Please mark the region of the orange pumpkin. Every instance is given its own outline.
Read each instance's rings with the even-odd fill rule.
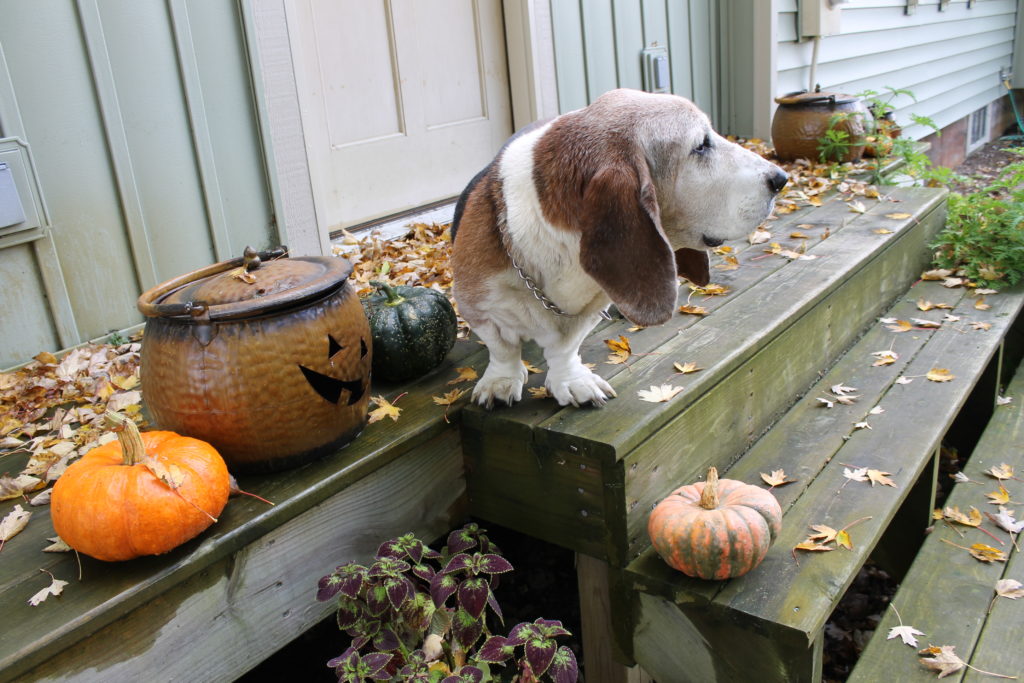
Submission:
[[[226,465],[215,449],[206,442],[165,431],[139,432],[133,421],[108,411],[107,417],[119,439],[91,450],[66,470],[55,483],[51,499],[51,517],[57,534],[74,549],[101,560],[120,561],[146,555],[165,553],[199,534],[214,522],[228,501],[230,485]],[[161,472],[169,484],[157,477],[154,471]]]
[[[756,567],[764,558],[770,545],[781,530],[782,509],[773,495],[764,489],[735,480],[725,479],[719,480],[716,468],[711,467],[706,481],[679,487],[655,507],[648,519],[648,533],[655,550],[670,566],[692,577],[721,580],[742,575]]]

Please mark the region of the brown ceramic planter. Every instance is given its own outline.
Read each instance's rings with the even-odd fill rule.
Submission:
[[[820,157],[819,145],[829,128],[846,131],[851,141],[863,141],[865,137],[865,125],[870,114],[860,99],[854,96],[825,92],[796,92],[775,99],[779,106],[772,120],[772,141],[779,160],[789,161],[801,158],[818,161]],[[846,162],[859,160],[864,153],[864,144],[850,146],[842,158],[829,160]]]
[[[323,257],[273,258],[281,254],[262,253],[263,263],[239,259],[218,263],[162,284],[142,294],[137,305],[147,319],[142,349],[141,374],[144,400],[158,426],[210,442],[222,454],[232,472],[274,471],[306,462],[351,442],[365,425],[369,395],[372,341],[367,321],[354,290],[346,281],[353,267],[345,259]],[[248,283],[237,277],[244,272],[255,281]]]

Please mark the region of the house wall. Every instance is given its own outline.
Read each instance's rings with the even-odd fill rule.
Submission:
[[[262,249],[277,241],[252,93],[238,3],[197,0],[46,0],[33,2],[0,0],[0,137],[27,142],[36,175],[45,221],[39,236],[19,244],[0,244],[0,369],[21,362],[42,350],[69,346],[142,321],[134,302],[143,289],[215,261],[239,255],[247,243]]]
[[[659,45],[668,47],[671,74],[671,91],[693,100],[717,121],[718,107],[717,79],[718,25],[717,2],[712,0],[550,0],[559,110],[565,112],[584,106],[604,92],[619,87],[643,89],[641,51],[648,46]]]
[[[913,14],[905,14],[906,0],[854,0],[842,6],[841,34],[821,38],[816,80],[824,90],[855,94],[868,90],[883,92],[888,87],[911,90],[917,100],[902,95],[894,100],[896,120],[904,124],[904,135],[918,140],[932,132],[926,127],[911,124],[911,113],[930,117],[940,129],[957,123],[960,119],[1006,95],[999,71],[1012,67],[1017,0],[954,0],[941,12],[939,0],[921,0]],[[799,42],[797,0],[779,0],[776,94],[807,89],[814,41]]]

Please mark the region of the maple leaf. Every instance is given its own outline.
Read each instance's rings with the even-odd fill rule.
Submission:
[[[988,503],[999,505],[1006,505],[1011,502],[1008,490],[1000,484],[998,491],[984,494],[990,499]]]
[[[987,331],[991,329],[992,325],[991,323],[983,322],[970,322],[971,328],[976,330]]]
[[[879,405],[877,405],[871,409],[868,414],[871,415],[876,415],[884,413],[886,410]]]
[[[773,470],[770,474],[760,473],[760,476],[765,483],[774,488],[775,487],[795,482],[797,480],[788,479],[783,469],[778,470]]]
[[[991,305],[985,303],[984,297],[979,297],[976,301],[974,305],[975,309],[983,311],[991,309]]]
[[[808,239],[808,235],[798,231],[790,233],[789,237],[793,239]]]
[[[851,212],[862,214],[866,212],[867,209],[863,203],[857,200],[853,200],[848,203],[850,208]]]
[[[963,278],[953,277],[948,277],[943,280],[942,286],[949,288],[955,288],[963,285],[965,281]]]
[[[955,482],[960,483],[964,483],[972,481],[968,476],[962,472],[957,472],[951,475]]]
[[[696,372],[704,369],[696,366],[698,365],[694,362],[688,362],[681,364],[675,361],[672,365],[677,374],[688,374]]]
[[[455,369],[458,374],[458,377],[447,382],[448,385],[454,385],[463,382],[476,380],[479,376],[473,367],[459,367]]]
[[[521,360],[528,373],[535,374],[539,374],[544,371],[533,365],[529,361]]]
[[[915,636],[922,636],[926,634],[908,625],[901,625],[891,628],[886,638],[890,640],[897,637],[901,638],[904,644],[915,648],[919,645]]]
[[[722,285],[711,283],[704,286],[700,286],[689,283],[689,286],[692,291],[697,294],[707,296],[719,296],[727,294],[730,291],[729,288]]]
[[[681,313],[700,316],[707,315],[707,311],[704,307],[693,305],[683,305],[678,308]]]
[[[10,513],[5,516],[0,522],[0,550],[2,550],[4,543],[12,538],[23,530],[27,524],[33,512],[24,510],[20,504],[16,504]]]
[[[831,551],[835,549],[834,547],[817,543],[808,539],[797,544],[793,549],[796,550],[819,552]]]
[[[984,473],[1000,481],[1006,479],[1014,478],[1014,470],[1013,466],[1007,463],[1001,463],[1000,465],[991,467],[983,472]]]
[[[998,596],[1013,599],[1024,597],[1024,584],[1014,579],[1001,579],[996,582],[994,590]]]
[[[658,386],[651,386],[649,390],[639,390],[637,393],[641,400],[654,403],[659,402],[666,402],[670,400],[684,389],[683,387],[677,387],[665,384]]]
[[[892,364],[899,359],[899,355],[891,350],[873,351],[871,355],[875,356],[876,360],[872,364],[873,367],[883,366]]]
[[[1014,518],[1014,512],[1000,505],[998,514],[985,513],[998,527],[1012,534],[1020,533],[1024,528],[1024,520],[1018,521]]]
[[[43,548],[42,552],[69,552],[73,550],[65,541],[58,536],[46,538],[51,544]]]
[[[854,422],[854,430],[869,429],[873,429],[867,421]]]
[[[142,459],[142,464],[155,476],[166,485],[173,490],[178,489],[184,483],[186,476],[184,471],[177,465],[173,463],[166,464],[157,458],[147,454]]]
[[[853,548],[852,540],[848,532],[844,529],[837,532],[836,537],[836,541],[837,545],[851,551]]]
[[[869,469],[865,467],[852,469],[844,466],[843,475],[844,477],[850,480],[860,482],[865,482],[869,481],[867,474]]]
[[[747,237],[749,244],[754,245],[761,244],[770,240],[772,236],[769,231],[759,227]]]
[[[890,486],[894,488],[898,486],[890,479],[888,477],[891,473],[882,471],[875,469],[867,469],[866,474],[871,483],[872,488],[877,483],[881,485]]]
[[[818,397],[816,400],[830,409],[835,405],[835,401],[824,398]]]
[[[50,575],[51,579],[51,583],[45,588],[39,591],[29,598],[28,604],[32,606],[36,606],[46,600],[49,595],[59,596],[68,582],[56,579],[51,573],[43,569],[39,570]]]
[[[947,506],[943,508],[943,514],[945,518],[951,521],[965,526],[978,527],[982,521],[982,516],[980,511],[971,505],[969,514],[962,513],[958,506]]]
[[[910,378],[905,376],[901,376],[895,380],[896,385],[897,384],[905,385],[913,382],[913,378]]]
[[[926,374],[926,378],[931,381],[940,383],[952,381],[956,377],[947,368],[933,368]]]
[[[940,328],[942,323],[925,319],[917,318],[912,318],[912,322],[921,328],[930,329],[935,329]]]
[[[379,407],[369,412],[368,424],[372,424],[388,417],[395,421],[397,421],[402,410],[389,402],[382,396],[372,397],[371,401]]]
[[[975,290],[975,294],[980,295],[993,295],[998,294],[998,290],[987,288],[979,288]]]
[[[531,397],[540,399],[541,398],[548,398],[552,396],[545,385],[540,387],[528,387],[527,390],[531,396]]]
[[[841,384],[837,384],[830,388],[831,392],[837,396],[841,396],[849,394],[858,390],[857,388],[845,386]]]
[[[1006,397],[997,395],[996,402],[996,406],[1001,406],[1011,404],[1013,400],[1013,397]]]
[[[880,228],[872,231],[873,233],[883,235],[889,234],[893,234],[893,231],[885,228]]]
[[[834,541],[839,531],[826,525],[811,525],[811,527],[816,533],[808,536],[807,540],[819,542],[824,544]]]
[[[620,335],[618,340],[612,339],[608,339],[604,340],[605,343],[612,352],[608,357],[607,364],[620,364],[625,362],[631,356],[631,349],[629,341],[627,337]]]
[[[920,660],[923,665],[930,670],[938,672],[938,678],[941,678],[961,670],[967,664],[954,653],[954,646],[944,645],[939,648],[931,647],[921,651],[919,654],[929,654],[933,656],[929,657],[924,657]]]
[[[437,396],[432,397],[433,402],[437,405],[446,406],[451,406],[468,391],[465,389],[454,389],[439,397]]]
[[[721,264],[717,264],[713,267],[720,270],[734,270],[739,268],[739,263],[738,259],[734,256],[726,256]]]
[[[968,549],[970,554],[977,559],[983,562],[991,562],[996,561],[1005,562],[1007,559],[1007,554],[999,549],[980,543],[975,543]]]
[[[886,328],[892,331],[897,333],[901,333],[909,331],[913,329],[913,325],[909,321],[903,320],[897,320],[894,324],[886,325]]]
[[[912,214],[908,213],[900,212],[895,213],[887,214],[884,217],[896,220],[902,220],[906,219],[911,218]]]
[[[26,493],[34,491],[46,486],[46,481],[36,477],[25,474],[21,474],[16,477],[10,477],[6,475],[0,477],[0,501],[5,500],[19,498]]]

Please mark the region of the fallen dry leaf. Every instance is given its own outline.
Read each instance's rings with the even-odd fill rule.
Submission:
[[[458,374],[457,378],[454,379],[447,382],[448,385],[452,385],[468,381],[473,381],[478,379],[478,375],[474,368],[470,367],[459,367],[455,369]]]
[[[40,570],[50,575],[51,583],[45,588],[39,591],[29,598],[28,604],[32,606],[36,606],[46,600],[50,595],[59,596],[68,582],[57,579],[51,574],[45,570],[41,569]]]
[[[985,303],[984,297],[979,297],[976,301],[974,305],[975,309],[984,311],[990,309],[991,305]]]
[[[10,513],[5,516],[0,522],[0,549],[1,551],[5,543],[23,530],[27,524],[33,512],[24,510],[20,504],[16,504]]]
[[[1007,489],[1000,484],[998,491],[984,494],[990,499],[988,503],[999,505],[1006,505],[1011,503],[1010,495]]]
[[[889,234],[893,234],[893,231],[888,229],[883,228],[879,228],[872,231],[873,233],[878,234],[884,235]]]
[[[999,480],[1014,478],[1014,469],[1012,465],[1004,462],[999,465],[990,467],[990,468],[984,471],[984,473]]]
[[[933,368],[926,374],[926,378],[931,381],[940,383],[952,381],[956,377],[947,368]]]
[[[546,386],[542,386],[540,387],[528,387],[527,390],[533,399],[535,398],[539,399],[552,397]]]
[[[69,552],[73,550],[65,541],[58,536],[46,538],[51,544],[43,548],[42,552]]]
[[[769,241],[772,236],[769,231],[761,228],[758,228],[748,236],[748,242],[752,245],[757,245]]]
[[[1000,505],[998,513],[994,514],[988,512],[984,513],[1000,528],[1012,534],[1020,533],[1024,528],[1024,520],[1019,521],[1014,518],[1015,512]]]
[[[875,469],[867,469],[866,473],[868,480],[870,480],[872,488],[876,483],[883,485],[893,487],[898,487],[888,476],[892,473],[882,471]]]
[[[831,551],[835,549],[833,546],[819,544],[809,540],[805,540],[794,547],[794,550],[810,551],[815,552],[820,552]]]
[[[934,329],[941,328],[942,323],[940,322],[919,318],[912,318],[912,322],[920,328],[929,329]]]
[[[938,673],[938,678],[942,678],[960,670],[965,667],[965,662],[958,657],[954,652],[954,646],[944,645],[939,648],[931,647],[921,651],[917,654],[930,654],[930,657],[924,657],[919,661],[928,669]]]
[[[991,329],[992,325],[991,323],[983,322],[970,322],[971,328],[976,330],[987,331]]]
[[[1014,579],[1001,579],[996,582],[994,590],[998,596],[1013,599],[1024,597],[1024,584]]]
[[[902,220],[906,219],[911,218],[912,214],[908,213],[900,212],[887,214],[884,217],[896,220]]]
[[[372,424],[386,418],[390,418],[394,421],[397,421],[402,410],[389,402],[381,396],[376,397],[372,397],[371,400],[377,407],[377,408],[369,412],[368,424]]]
[[[902,376],[895,380],[896,384],[904,385],[909,384],[913,382],[913,378]]]
[[[848,531],[844,529],[837,532],[835,540],[838,546],[842,547],[848,550],[853,550],[853,543]]]
[[[437,405],[446,406],[451,406],[468,391],[465,389],[454,389],[439,397],[437,396],[432,397],[433,402]]]
[[[637,393],[641,400],[654,403],[659,402],[666,402],[670,400],[675,396],[684,390],[684,388],[664,384],[659,386],[651,386],[649,390],[639,390]]]
[[[677,362],[673,362],[673,367],[677,374],[688,374],[696,372],[704,369],[696,366],[698,365],[694,362],[688,362],[681,364]]]
[[[958,506],[947,506],[943,508],[943,516],[948,520],[965,526],[978,527],[983,522],[981,512],[973,506],[970,507],[969,514],[962,513]]]
[[[778,470],[773,470],[770,474],[760,473],[760,476],[765,483],[774,488],[775,487],[795,482],[797,480],[789,479],[782,468]]]
[[[6,475],[0,477],[0,501],[5,500],[19,498],[30,492],[34,491],[46,486],[46,481],[36,477],[25,474],[21,474],[13,478]]]
[[[843,475],[844,477],[850,480],[860,482],[866,482],[870,480],[867,475],[868,469],[865,467],[852,469],[844,466]]]
[[[811,527],[816,533],[809,535],[807,540],[825,544],[834,541],[839,531],[826,525],[811,525]]]
[[[893,627],[889,631],[887,637],[890,640],[897,637],[901,638],[904,644],[917,648],[918,644],[915,636],[922,636],[926,634],[908,625],[902,625]]]
[[[921,276],[921,280],[939,281],[944,280],[952,274],[953,270],[943,269],[935,269],[933,270],[925,271]]]
[[[628,360],[631,354],[631,349],[629,341],[627,337],[620,335],[618,340],[612,339],[608,339],[604,340],[605,343],[612,352],[608,357],[607,364],[621,364]]]
[[[866,212],[866,206],[861,202],[857,200],[850,201],[848,204],[852,212],[862,214]]]
[[[535,374],[539,374],[543,372],[541,369],[533,365],[527,360],[521,360],[528,373]]]
[[[983,562],[991,562],[996,561],[1005,562],[1007,559],[1007,554],[994,547],[979,543],[975,543],[969,549],[970,554],[977,559]]]
[[[693,305],[681,305],[678,310],[681,313],[692,315],[696,315],[700,316],[707,315],[707,311],[704,307]]]
[[[886,325],[886,328],[894,332],[900,333],[907,332],[913,329],[913,325],[909,321],[903,320],[897,320],[894,324]]]
[[[899,355],[891,350],[873,351],[871,355],[875,356],[876,360],[872,364],[873,367],[883,366],[892,364],[899,359]]]

